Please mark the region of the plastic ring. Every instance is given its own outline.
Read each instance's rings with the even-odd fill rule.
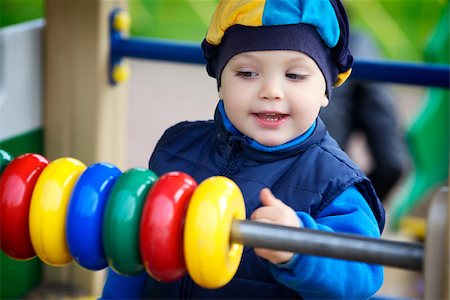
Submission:
[[[33,246],[39,258],[47,264],[55,266],[60,266],[68,264],[72,261],[67,245],[66,234],[66,217],[69,200],[74,186],[77,180],[86,167],[82,162],[72,158],[60,158],[48,164],[38,179],[33,192],[30,208],[30,217],[29,221],[30,229],[30,235]]]
[[[0,149],[0,176],[1,176],[7,165],[11,162],[13,158],[12,157],[9,153],[5,151]]]
[[[206,179],[198,186],[193,195],[189,205],[186,218],[184,238],[184,249],[187,268],[190,275],[196,283],[205,288],[218,288],[223,286],[229,282],[233,277],[237,270],[242,256],[243,248],[242,244],[230,243],[230,236],[232,221],[235,219],[245,219],[245,206],[243,197],[241,192],[237,185],[231,180],[225,177],[217,176]]]
[[[153,172],[147,169],[135,168],[124,172],[118,179],[112,189],[106,205],[105,213],[103,223],[103,244],[108,264],[114,271],[120,274],[133,275],[142,272],[144,268],[141,261],[139,249],[139,232],[142,210],[146,196],[152,184],[156,181],[157,177]]]
[[[105,163],[98,163],[90,166],[83,172],[75,186],[69,204],[67,218],[67,239],[69,251],[74,260],[81,266],[89,270],[99,270],[108,267],[106,258],[104,254],[102,239],[103,216],[109,194],[113,186],[121,172],[116,166]]]
[[[12,160],[10,164],[4,170],[0,184],[0,201],[1,205],[0,218],[0,233],[1,249],[9,256],[15,259],[22,260],[32,259],[36,254],[31,243],[29,227],[29,213],[32,194],[37,180],[41,173],[48,164],[48,160],[40,155],[36,154],[24,154]]]
[[[178,172],[170,172],[160,177],[148,194],[144,207],[141,221],[140,236],[140,247],[143,263],[147,272],[154,278],[159,281],[166,282],[174,281],[186,274],[186,268],[184,260],[183,244],[184,224],[186,212],[191,196],[197,185],[194,179],[190,176],[184,173]]]

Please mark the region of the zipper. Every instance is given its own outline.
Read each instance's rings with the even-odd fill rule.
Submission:
[[[227,162],[219,171],[219,175],[225,176],[228,177],[234,174],[239,166],[239,164],[242,160],[242,147],[240,143],[240,139],[238,138],[231,138],[230,142],[226,150],[226,158]]]
[[[189,275],[187,275],[183,277],[181,287],[180,299],[190,299],[191,297],[192,280]]]

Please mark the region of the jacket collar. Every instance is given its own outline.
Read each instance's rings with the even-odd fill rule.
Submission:
[[[220,150],[225,151],[230,147],[236,147],[238,144],[242,149],[243,155],[248,158],[253,160],[266,162],[273,161],[291,156],[299,153],[320,142],[326,134],[326,129],[320,118],[318,118],[307,132],[300,136],[282,145],[271,147],[265,146],[244,135],[235,128],[226,115],[224,110],[222,101],[219,101],[215,111],[214,122],[219,133],[218,138],[218,145]]]

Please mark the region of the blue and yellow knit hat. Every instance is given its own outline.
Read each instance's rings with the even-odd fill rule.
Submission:
[[[348,48],[349,28],[347,16],[340,0],[220,0],[209,26],[206,37],[202,43],[202,47],[207,63],[207,70],[209,75],[217,79],[219,87],[221,73],[226,64],[234,55],[244,52],[270,50],[293,50],[302,52],[310,56],[320,68],[326,80],[328,98],[330,98],[332,87],[336,87],[344,83],[351,73],[353,58]]]

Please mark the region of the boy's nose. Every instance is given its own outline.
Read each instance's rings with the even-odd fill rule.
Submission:
[[[260,90],[259,91],[259,98],[263,100],[280,100],[284,98],[284,93],[281,84],[275,80],[266,80],[261,86]]]

